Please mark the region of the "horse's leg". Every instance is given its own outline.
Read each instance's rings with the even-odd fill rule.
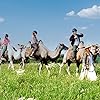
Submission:
[[[45,64],[48,74],[49,77],[50,75],[50,68],[52,65],[47,63],[47,60],[45,58],[43,62]]]
[[[60,66],[59,73],[60,75],[61,71],[61,70],[64,65],[64,64],[63,62]]]
[[[40,76],[42,66],[43,66],[42,62],[40,62],[39,67],[39,74]]]
[[[48,72],[48,76],[50,76],[50,64],[45,66],[47,67],[46,68]]]
[[[68,60],[68,68],[67,66],[66,70],[68,74],[69,76],[70,74],[70,70],[69,72],[71,62],[72,61]]]
[[[85,63],[82,63],[82,67],[81,72],[79,78],[81,80],[83,80],[86,76],[86,72],[87,74]]]
[[[9,62],[8,69],[10,69],[11,65],[11,58],[9,56]]]
[[[79,79],[82,80],[87,76],[87,66],[86,66],[88,58],[87,60],[87,56],[86,52],[83,56],[82,61],[82,67]]]
[[[25,63],[24,62],[24,58],[22,58],[22,69],[24,69]]]
[[[0,66],[2,62],[2,61],[0,58]]]
[[[79,73],[79,69],[80,63],[77,59],[76,63],[77,67],[76,68],[76,77],[77,77]]]
[[[0,58],[0,65],[1,65],[2,61]],[[1,66],[0,66],[0,70],[1,70]]]
[[[1,65],[2,62],[1,57],[0,55],[0,64]],[[0,66],[0,70],[1,70],[1,66]]]
[[[64,65],[65,63],[66,65],[67,59],[67,51],[64,55],[62,63],[60,66],[59,74],[60,72],[61,74],[61,69]]]
[[[9,61],[8,69],[10,69],[11,65],[11,63]]]
[[[12,59],[10,62],[11,66],[11,67],[14,71],[14,67]]]

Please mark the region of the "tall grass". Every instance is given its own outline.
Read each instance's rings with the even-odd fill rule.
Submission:
[[[37,63],[29,63],[31,64],[26,64],[25,70],[24,74],[20,75],[17,75],[16,71],[8,70],[7,67],[9,65],[5,64],[1,65],[0,76],[0,100],[18,100],[18,98],[23,97],[27,98],[26,99],[30,97],[34,97],[37,100],[100,100],[100,68],[98,63],[96,66],[96,70],[98,78],[98,80],[94,82],[93,82],[86,80],[81,81],[77,78],[79,77],[75,77],[75,66],[77,65],[73,64],[72,63],[71,68],[70,70],[72,75],[70,76],[69,77],[65,70],[66,66],[64,66],[60,75],[59,74],[59,67],[60,66],[56,65],[51,68],[51,73],[49,78],[47,75],[47,71],[44,65],[41,74],[41,76],[38,75],[38,67]],[[17,70],[18,66],[18,65],[15,65]]]

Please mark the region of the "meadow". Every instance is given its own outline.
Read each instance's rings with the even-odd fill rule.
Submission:
[[[47,71],[45,67],[45,65],[42,69],[41,76],[38,75],[38,63],[34,62],[35,63],[30,63],[26,64],[25,68],[25,72],[21,75],[19,75],[15,72],[17,71],[12,71],[12,70],[7,68],[8,64],[4,64],[0,65],[1,69],[0,70],[0,100],[18,100],[18,98],[23,97],[27,98],[25,100],[30,97],[30,98],[34,98],[34,100],[100,100],[100,64],[95,64],[95,69],[98,77],[97,81],[93,82],[89,81],[85,79],[81,81],[75,75],[75,69],[76,65],[74,64],[72,64],[70,69],[71,73],[70,77],[66,72],[66,66],[63,67],[62,70],[61,74],[59,74],[59,67],[56,63],[51,69],[51,73],[49,77],[47,75]],[[18,69],[18,64],[15,64],[16,67],[14,68]]]

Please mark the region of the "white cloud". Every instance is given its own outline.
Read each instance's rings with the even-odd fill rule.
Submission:
[[[73,11],[69,11],[71,12],[66,13],[66,16],[74,16],[75,14],[75,12]]]
[[[4,22],[6,20],[2,17],[0,17],[0,23]]]
[[[87,18],[96,19],[100,19],[100,6],[95,5],[90,8],[83,9],[76,14],[80,17]]]
[[[85,30],[89,27],[84,26],[83,27],[79,27],[79,29],[84,30]]]
[[[66,16],[78,16],[82,18],[86,18],[95,19],[100,19],[100,6],[94,5],[90,8],[87,8],[83,9],[76,13],[75,11],[71,11],[67,13],[66,12]]]

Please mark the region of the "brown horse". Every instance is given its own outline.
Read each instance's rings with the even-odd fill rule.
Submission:
[[[45,64],[48,72],[48,75],[50,75],[50,66],[51,68],[50,64],[49,67],[47,62],[48,60],[55,61],[60,55],[62,50],[65,49],[69,49],[63,44],[59,44],[54,51],[50,51],[43,43],[40,39],[37,50],[34,52],[33,57],[40,61],[39,71],[39,75],[40,75],[41,69],[43,66],[43,64]],[[27,48],[26,56],[30,56],[32,52],[32,49],[34,48]]]
[[[82,62],[84,52],[87,47],[84,46],[84,42],[82,42],[79,44],[78,51],[76,54],[76,60],[74,57],[73,53],[73,49],[74,48],[70,47],[69,48],[65,54],[64,55],[63,61],[60,67],[59,73],[61,73],[61,69],[64,65],[64,64],[68,63],[68,67],[66,69],[69,76],[70,74],[70,70],[69,72],[70,64],[73,62],[75,62],[77,66],[76,69],[76,77],[78,75],[79,71],[79,67]],[[97,56],[97,52],[98,48],[97,50],[98,46],[94,45],[92,45],[87,48],[91,49],[91,52],[94,52],[92,54],[94,55],[92,56]],[[95,58],[96,58],[97,57],[95,57]]]

